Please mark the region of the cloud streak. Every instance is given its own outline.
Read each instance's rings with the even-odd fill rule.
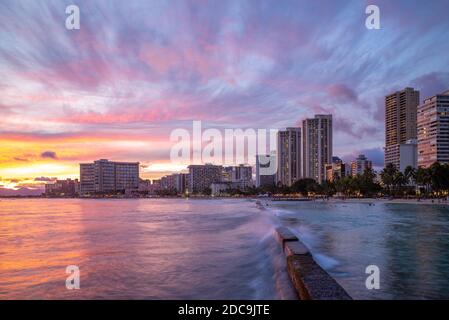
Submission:
[[[363,150],[376,150],[383,146],[383,97],[394,90],[409,86],[422,90],[422,98],[448,88],[449,43],[443,40],[448,38],[449,20],[444,18],[448,8],[447,1],[376,1],[381,10],[381,30],[367,30],[364,25],[366,3],[358,1],[195,1],[77,1],[81,11],[81,30],[69,31],[64,28],[66,3],[59,1],[32,2],[6,0],[0,3],[0,28],[2,35],[0,46],[0,69],[3,76],[0,80],[0,140],[31,148],[37,156],[23,157],[25,147],[9,148],[5,151],[8,163],[47,161],[69,162],[74,166],[79,159],[103,157],[116,158],[128,156],[132,160],[169,162],[169,135],[171,130],[180,127],[190,128],[192,120],[201,120],[210,126],[230,127],[281,128],[294,125],[316,113],[333,113],[335,121],[334,147],[339,156],[352,156]]]

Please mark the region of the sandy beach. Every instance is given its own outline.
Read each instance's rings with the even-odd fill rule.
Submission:
[[[320,202],[343,203],[370,203],[374,204],[381,203],[387,203],[410,204],[434,205],[449,205],[449,203],[447,200],[437,199],[399,199],[401,198],[395,199],[373,198],[350,198],[346,199],[336,198],[331,198],[327,200],[321,199],[313,200],[316,202]]]

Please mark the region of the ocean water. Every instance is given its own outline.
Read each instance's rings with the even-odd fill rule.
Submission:
[[[407,204],[387,204],[377,203],[373,206],[362,203],[276,202],[262,201],[263,205],[257,205],[255,200],[119,199],[0,199],[0,299],[215,299],[297,299],[286,273],[285,259],[273,235],[274,228],[280,225],[290,227],[311,250],[317,262],[333,276],[355,299],[414,299],[449,298],[449,211],[448,206]],[[377,265],[380,270],[380,290],[368,290],[365,286],[366,275],[365,270],[368,265]],[[65,288],[66,268],[71,264],[80,268],[80,290],[69,290]]]
[[[0,204],[0,299],[235,299],[296,299],[296,295],[285,272],[285,259],[272,234],[276,218],[267,211],[258,209],[254,201],[244,200],[128,199],[97,200],[77,199],[1,199]],[[66,290],[66,268],[70,265],[78,266],[80,271],[80,290]]]
[[[317,262],[337,280],[354,299],[449,299],[449,205],[400,204],[375,202],[371,206],[367,203],[284,202],[275,205],[273,212],[280,220],[282,224],[291,228],[311,250]],[[379,269],[380,288],[368,290],[365,284],[367,278],[366,267],[375,264]]]

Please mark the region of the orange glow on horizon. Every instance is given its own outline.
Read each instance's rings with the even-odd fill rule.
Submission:
[[[140,178],[153,180],[174,172],[185,171],[186,167],[183,165],[171,163],[168,159],[158,160],[150,163],[145,159],[145,153],[151,154],[153,150],[159,150],[168,144],[160,138],[155,140],[136,139],[126,140],[114,139],[114,135],[108,139],[104,137],[76,138],[70,137],[66,139],[59,137],[52,137],[48,139],[27,139],[1,136],[0,141],[0,188],[15,189],[22,187],[40,187],[48,181],[34,180],[41,177],[63,179],[79,179],[79,163],[92,161],[103,158],[118,161],[139,161],[142,165],[140,172]],[[120,155],[119,159],[110,155]],[[127,154],[131,154],[133,158],[127,158]],[[44,152],[51,152],[45,157]],[[144,155],[140,157],[139,152]]]

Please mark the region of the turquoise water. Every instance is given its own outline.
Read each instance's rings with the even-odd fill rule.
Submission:
[[[363,203],[284,202],[275,204],[273,211],[285,226],[291,227],[310,248],[316,259],[348,292],[354,299],[449,299],[449,207],[442,205],[398,204],[377,202],[373,207]],[[364,271],[368,265],[377,265],[380,270],[380,290],[366,290],[365,281],[368,275]]]

